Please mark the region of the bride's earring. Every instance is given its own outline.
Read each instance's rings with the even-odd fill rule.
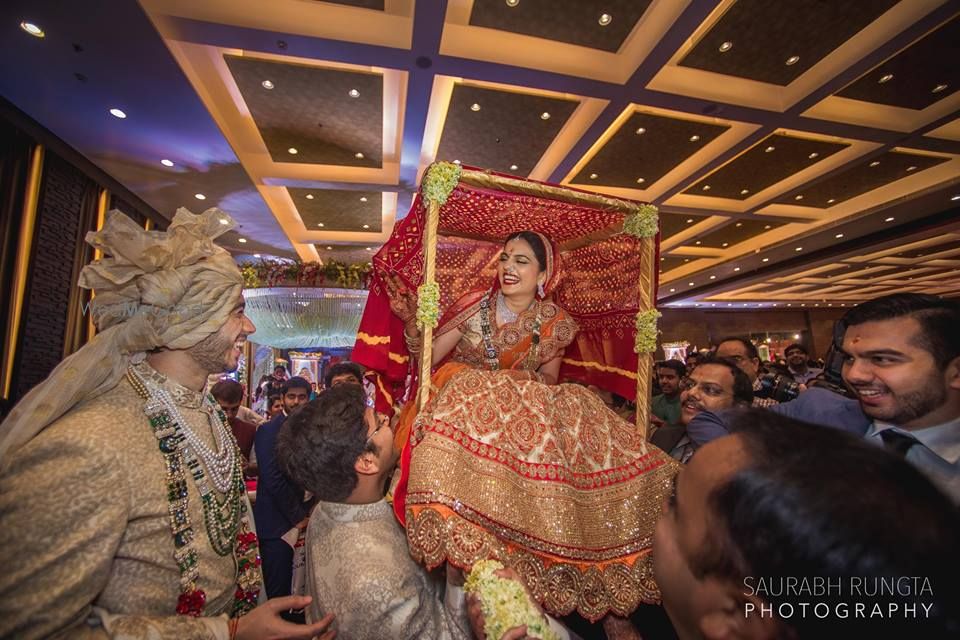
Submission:
[[[538,293],[540,298],[544,298],[545,296],[545,292],[544,288],[543,283],[538,283]]]

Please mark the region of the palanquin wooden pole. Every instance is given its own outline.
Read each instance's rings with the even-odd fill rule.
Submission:
[[[433,201],[428,201],[427,218],[423,233],[424,263],[424,271],[423,284],[435,282],[437,231],[440,205]],[[419,375],[419,383],[417,401],[417,408],[418,412],[423,409],[429,398],[429,393],[431,385],[431,372],[433,327],[425,324],[420,326],[422,341]]]
[[[651,398],[650,393],[651,377],[654,353],[638,353],[636,397],[636,425],[642,436],[646,440],[648,436],[648,422],[650,418],[650,410]],[[656,252],[655,237],[640,239],[640,248],[639,301],[639,312],[642,313],[654,308],[655,256]]]

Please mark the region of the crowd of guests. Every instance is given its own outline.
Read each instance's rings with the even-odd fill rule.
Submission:
[[[150,265],[109,258],[87,268],[81,282],[97,282],[94,314],[100,331],[94,341],[67,359],[6,418],[0,430],[0,544],[6,560],[0,579],[0,637],[248,638],[486,638],[483,608],[464,596],[464,573],[452,566],[431,573],[407,549],[418,534],[399,526],[383,496],[399,455],[393,432],[397,422],[374,410],[362,388],[364,370],[348,362],[330,369],[320,391],[303,378],[276,376],[266,396],[279,395],[275,416],[257,426],[241,413],[238,385],[225,381],[207,389],[207,377],[237,368],[241,342],[256,329],[244,313],[241,275],[229,255],[211,242],[210,232],[221,233],[221,211],[196,216],[180,210],[166,233],[148,233],[112,214],[95,238],[108,256],[153,255]],[[652,403],[653,444],[683,464],[668,461],[672,485],[654,529],[652,577],[632,573],[623,580],[656,581],[670,623],[655,623],[647,606],[628,618],[609,615],[597,624],[547,618],[557,637],[700,638],[958,637],[960,489],[960,304],[926,294],[898,294],[864,303],[846,313],[836,332],[847,396],[810,385],[812,369],[791,346],[787,359],[791,375],[808,378],[794,400],[778,401],[761,380],[759,358],[750,340],[723,339],[711,353],[657,367],[661,393]],[[501,278],[501,285],[549,288],[542,257],[504,251],[502,263],[524,258]],[[581,386],[560,384],[555,396],[620,429],[623,425]],[[518,377],[523,384],[556,383],[562,344]],[[305,595],[291,594],[295,549],[287,535],[305,529]],[[800,614],[798,599],[809,601],[812,592],[782,587],[788,579],[823,580],[832,587],[815,596],[819,608]],[[109,312],[135,294],[151,324]],[[472,326],[454,325],[445,348],[459,351]],[[241,473],[259,478],[251,519]],[[174,306],[197,316],[171,320]],[[534,344],[552,337],[546,321]],[[521,626],[502,638],[527,637]],[[420,337],[412,331],[404,335],[412,348]],[[485,324],[476,335],[490,337]]]

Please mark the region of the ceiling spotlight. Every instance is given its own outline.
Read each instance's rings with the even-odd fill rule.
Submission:
[[[45,33],[41,28],[34,24],[29,22],[24,21],[20,23],[20,28],[29,34],[35,37],[40,38],[45,38]]]
[[[226,218],[220,218],[219,220],[220,224],[224,225],[228,225],[229,224],[229,220]]]
[[[747,189],[742,189],[740,192],[741,195],[747,195],[749,192],[749,190]]]
[[[699,140],[701,136],[697,135],[692,135],[689,139],[691,142],[695,142]]]
[[[357,89],[351,89],[348,93],[349,97],[353,98],[357,98],[361,95]]]
[[[932,89],[932,93],[938,93],[943,91],[948,88],[948,84],[938,84]]]
[[[702,241],[696,241],[695,244],[696,245],[698,246],[702,244]]]
[[[479,104],[477,103],[473,103],[470,108],[472,112],[473,111],[476,112],[480,110],[481,108]]]
[[[287,149],[288,153],[292,155],[296,155],[298,152],[298,150],[296,148],[292,147]]]
[[[723,243],[722,242],[722,247],[725,248],[729,246],[729,243],[725,243],[727,242]]]
[[[827,200],[827,204],[831,204],[835,202],[836,200],[832,198]]]
[[[736,272],[738,272],[742,269],[739,267],[734,267],[733,271]]]
[[[819,155],[819,153],[817,152],[813,152],[808,155],[809,160],[810,159],[814,159],[818,157]]]
[[[273,82],[269,80],[264,80],[261,84],[264,89],[270,90],[274,89],[275,86]]]
[[[369,224],[364,224],[363,227],[365,229],[369,229]]]
[[[887,82],[893,79],[893,74],[885,74],[879,78],[878,83],[882,84]]]
[[[716,278],[716,276],[714,275],[712,275],[708,278],[711,280],[715,280]]]
[[[896,219],[893,217],[888,217],[883,221],[888,223],[893,221]]]
[[[118,108],[111,108],[109,111],[110,114],[119,119],[124,119],[127,117],[125,113]]]
[[[516,7],[519,3],[520,0],[505,0],[507,6],[512,7]]]
[[[365,249],[366,251],[370,251],[373,250],[369,247],[366,247]]]
[[[738,228],[743,226],[743,223],[741,222],[737,222],[734,226]]]
[[[519,169],[518,165],[514,164],[513,163],[510,167],[510,168],[511,171],[515,171]]]
[[[610,14],[604,13],[599,18],[598,22],[601,26],[605,26],[609,25],[612,21],[612,17]]]
[[[844,237],[844,235],[843,233],[839,233],[835,235],[835,238],[839,239]]]
[[[799,201],[803,199],[804,196],[802,195],[797,195],[796,197],[795,195],[795,200]]]
[[[688,258],[686,258],[682,261],[685,263],[689,262],[691,260]]]
[[[314,195],[312,194],[307,194],[305,197],[310,200],[314,199]]]
[[[367,202],[368,200],[369,199],[365,196],[362,196],[360,199],[361,202]]]
[[[317,225],[318,227],[323,228],[325,226],[324,223],[317,223]]]
[[[772,228],[772,226],[770,225],[765,225],[764,230],[768,230]]]
[[[795,64],[799,61],[800,57],[795,55],[790,57],[785,61],[785,65],[791,66]]]
[[[593,180],[598,178],[598,174],[594,173],[592,173],[589,175],[589,179]]]
[[[773,146],[769,146],[764,149],[765,153],[769,153],[775,150],[775,147]]]
[[[551,116],[549,112],[543,112],[542,114],[541,112],[540,118],[543,120],[549,120]]]
[[[703,185],[702,190],[707,191],[709,191],[711,187],[709,186],[711,185]]]
[[[257,253],[252,255],[254,256],[253,257],[258,259],[261,258],[261,254]]]
[[[638,178],[637,177],[636,183],[641,184],[645,182],[645,179],[642,177]]]
[[[719,50],[721,52],[726,52],[730,50],[734,44],[730,41],[725,41],[720,45]]]
[[[326,249],[328,250],[332,250],[332,246],[327,246]]]
[[[799,252],[803,250],[803,248],[801,247],[797,247],[796,246],[795,251]]]
[[[672,288],[668,291],[672,293],[676,291],[674,290],[676,289]]]
[[[769,258],[764,258],[760,261],[764,263],[765,263],[769,261]]]
[[[643,127],[639,127],[635,132],[637,135],[641,135],[645,133],[646,131],[647,130]]]
[[[364,158],[364,154],[362,152],[359,152],[355,153],[355,158],[359,159],[363,159]]]
[[[960,200],[960,194],[958,194],[951,197],[951,201],[956,201]]]
[[[694,282],[690,282],[689,281],[688,286],[694,286],[695,284]]]
[[[247,239],[245,238],[239,238],[238,241],[240,243],[244,243],[244,245],[247,241]]]
[[[161,164],[167,167],[173,167],[175,163],[168,159],[163,159],[159,162],[161,162]]]
[[[204,194],[200,193],[196,193],[194,197],[199,200],[201,200],[201,201],[206,199],[206,197]]]
[[[693,223],[694,221],[694,219],[687,219],[686,222],[688,224]]]
[[[915,166],[910,166],[906,168],[907,173],[908,172],[911,172],[917,169],[917,167]]]
[[[878,161],[874,161],[869,164],[870,167],[875,167],[879,165],[881,163]]]

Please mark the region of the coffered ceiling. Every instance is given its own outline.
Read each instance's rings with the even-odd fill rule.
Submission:
[[[363,261],[385,241],[398,217],[405,215],[423,170],[434,160],[447,160],[658,204],[661,215],[660,303],[677,306],[839,306],[902,289],[960,296],[960,2],[945,0],[445,0],[270,0],[139,0],[99,0],[76,6],[55,2],[14,0],[0,10],[8,35],[0,41],[0,93],[82,152],[167,216],[180,205],[220,205],[244,225],[226,241],[237,254]],[[48,36],[36,39],[16,27],[25,18],[42,26]],[[109,116],[108,109],[121,106],[129,116],[122,122]]]

